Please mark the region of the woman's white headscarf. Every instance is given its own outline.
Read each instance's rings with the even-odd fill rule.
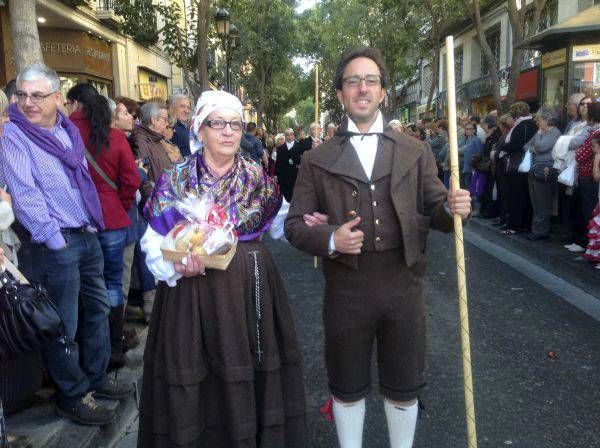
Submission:
[[[203,92],[197,102],[192,120],[192,124],[191,128],[193,135],[190,136],[190,147],[192,154],[200,149],[201,145],[198,139],[198,132],[203,122],[210,114],[216,110],[229,109],[239,114],[241,119],[243,119],[243,107],[241,101],[235,96],[225,91],[212,90]]]

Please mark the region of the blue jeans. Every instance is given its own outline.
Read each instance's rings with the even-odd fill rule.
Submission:
[[[104,279],[108,295],[108,299],[111,307],[115,307],[124,304],[123,287],[122,282],[124,263],[123,265],[124,256],[124,252],[127,234],[127,229],[106,230],[98,234],[98,238],[101,246],[104,259]]]
[[[58,341],[48,346],[43,353],[45,363],[50,375],[57,387],[57,403],[73,402],[88,392],[104,385],[107,380],[106,371],[110,355],[110,346],[108,316],[110,308],[104,280],[102,274],[104,266],[102,251],[96,234],[85,232],[64,235],[68,246],[58,250],[52,250],[41,244],[33,244],[32,249],[35,261],[34,280],[45,286],[64,323],[68,345],[68,349]],[[83,308],[81,323],[78,320],[80,303]],[[79,337],[79,346],[75,341],[76,332]]]

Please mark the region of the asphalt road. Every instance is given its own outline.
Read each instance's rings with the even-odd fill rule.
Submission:
[[[467,243],[466,250],[478,447],[577,448],[600,447],[600,326],[598,322],[522,274],[483,251]],[[420,414],[414,448],[454,448],[467,446],[454,253],[452,236],[433,232],[429,238],[426,289],[428,316],[427,386],[421,398],[425,408]],[[278,263],[285,281],[303,353],[308,407],[308,427],[312,447],[337,447],[334,425],[321,416],[319,410],[328,397],[323,355],[323,333],[321,315],[323,280],[321,269],[313,269],[313,259],[283,243],[270,241],[268,245]],[[367,403],[364,448],[389,447],[382,401],[375,388]],[[374,359],[373,372],[374,384],[377,377]],[[549,357],[549,352],[555,352],[556,358]]]
[[[598,322],[529,278],[485,252],[467,243],[466,250],[478,447],[575,448],[600,448],[600,326]],[[414,448],[452,448],[467,447],[454,253],[452,236],[433,232],[429,237],[426,294],[428,314],[427,386],[421,398],[425,408],[420,414]],[[279,241],[267,241],[285,281],[303,353],[310,443],[313,448],[337,447],[334,425],[323,418],[319,410],[329,397],[323,355],[323,333],[321,315],[323,284],[321,269],[314,269],[312,258]],[[364,439],[364,448],[384,448],[389,446],[382,400],[375,388],[368,400]],[[136,435],[132,433],[119,444],[119,448],[134,447]],[[374,360],[372,377],[376,383],[377,374]],[[556,358],[548,357],[549,352],[555,352]]]

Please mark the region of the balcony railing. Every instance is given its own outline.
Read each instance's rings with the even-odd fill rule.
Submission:
[[[123,22],[123,18],[115,14],[114,7],[114,0],[95,0],[96,6],[96,14],[98,19],[110,25],[116,26]]]

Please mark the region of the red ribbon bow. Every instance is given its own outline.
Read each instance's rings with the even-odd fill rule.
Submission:
[[[227,221],[228,217],[226,212],[219,204],[214,204],[207,213],[207,221],[209,225],[219,227],[223,227]]]
[[[332,398],[329,398],[325,404],[320,408],[320,411],[323,416],[326,420],[330,422],[334,420],[333,411],[333,405]]]

